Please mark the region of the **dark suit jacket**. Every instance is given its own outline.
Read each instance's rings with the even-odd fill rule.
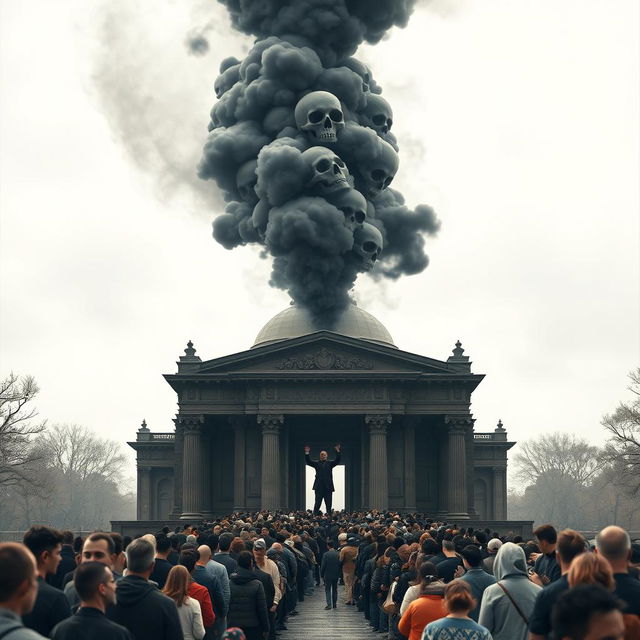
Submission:
[[[324,580],[326,582],[337,581],[342,575],[342,569],[338,551],[332,549],[323,554],[320,570],[320,575]]]
[[[313,490],[334,492],[335,491],[332,476],[332,469],[340,463],[341,455],[338,451],[336,457],[333,461],[328,460],[323,462],[311,460],[309,454],[305,454],[306,465],[310,466],[316,470],[316,476],[313,486]]]

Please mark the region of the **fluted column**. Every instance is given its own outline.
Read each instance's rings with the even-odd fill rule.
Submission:
[[[506,509],[506,494],[505,487],[506,483],[505,476],[506,469],[499,467],[493,467],[493,520],[503,520],[507,518]]]
[[[276,510],[281,507],[280,458],[280,432],[284,419],[282,415],[258,415],[257,420],[262,430],[262,465],[261,510]]]
[[[150,467],[138,467],[138,495],[137,499],[138,511],[137,516],[139,520],[151,520],[150,506],[151,502]]]
[[[370,508],[383,511],[388,509],[388,475],[387,452],[387,429],[391,422],[391,415],[365,415],[365,421],[369,429],[369,504]]]
[[[183,434],[183,480],[182,484],[183,494],[181,520],[195,520],[202,519],[203,467],[201,436],[204,420],[204,416],[179,417],[180,426]]]
[[[405,510],[411,512],[416,511],[416,456],[415,429],[418,419],[414,416],[405,416],[404,421],[404,474]]]
[[[447,518],[452,519],[468,519],[468,500],[466,446],[466,433],[472,427],[473,421],[470,416],[445,416],[445,422],[448,426],[448,459],[447,463],[448,471],[447,475],[448,491]]]
[[[246,420],[245,416],[230,416],[229,421],[233,428],[234,432],[234,502],[233,511],[246,511]]]

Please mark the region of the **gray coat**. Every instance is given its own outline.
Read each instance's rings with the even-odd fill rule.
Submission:
[[[320,575],[324,580],[326,582],[336,581],[342,576],[342,571],[340,559],[338,551],[334,549],[326,551],[323,555],[320,568]]]
[[[541,588],[528,579],[525,554],[521,547],[512,543],[504,543],[495,557],[494,568],[494,574],[497,582],[503,584],[528,621],[533,611],[536,598]],[[490,631],[494,640],[526,640],[528,633],[528,622],[525,622],[499,584],[494,584],[486,588],[483,595],[478,622]]]
[[[7,632],[8,640],[45,640],[45,637],[34,631],[23,626],[21,618],[17,614],[10,610],[0,606],[0,635]],[[16,630],[8,632],[11,628]]]

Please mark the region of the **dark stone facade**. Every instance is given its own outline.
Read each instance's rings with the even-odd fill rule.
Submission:
[[[143,422],[132,445],[138,456],[138,520],[193,519],[240,510],[304,509],[305,474],[303,448],[307,443],[315,452],[341,442],[345,472],[347,511],[370,508],[425,512],[452,520],[494,521],[506,519],[506,482],[507,450],[513,446],[500,422],[493,432],[474,433],[474,420],[470,412],[471,395],[484,376],[471,373],[471,364],[458,343],[446,363],[365,340],[322,331],[202,362],[190,343],[178,363],[178,373],[164,376],[178,395],[179,410],[172,433],[152,433]]]

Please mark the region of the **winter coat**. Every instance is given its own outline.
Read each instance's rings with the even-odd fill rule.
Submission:
[[[0,635],[7,634],[7,640],[45,640],[44,636],[24,626],[19,616],[11,610],[0,607]]]
[[[444,599],[442,595],[431,594],[427,594],[421,595],[409,605],[402,616],[398,625],[398,631],[410,640],[420,640],[424,629],[426,625],[447,615],[447,611],[444,605]]]
[[[516,544],[508,542],[502,545],[495,557],[493,569],[497,583],[486,588],[483,595],[478,622],[492,633],[494,640],[526,640],[528,633],[528,621],[532,614],[536,598],[541,588],[529,580],[527,574],[527,566],[524,551]],[[523,619],[512,602],[499,585],[503,584],[524,615],[527,621]]]
[[[111,621],[98,609],[91,607],[81,607],[76,614],[59,623],[53,630],[50,637],[54,640],[133,640],[131,633],[128,629]],[[6,640],[12,640],[11,636]]]
[[[124,577],[117,583],[116,592],[117,604],[108,610],[107,614],[110,619],[128,629],[137,640],[183,640],[183,635],[176,605],[174,601],[160,592],[154,584],[137,575],[129,575]]]
[[[263,632],[269,631],[269,620],[264,589],[261,583],[250,570],[239,567],[230,577],[230,585],[231,595],[229,609],[227,616],[227,627],[254,628],[261,628]]]
[[[323,555],[320,570],[320,575],[326,583],[339,580],[341,576],[341,566],[339,553],[335,549],[331,549]]]

